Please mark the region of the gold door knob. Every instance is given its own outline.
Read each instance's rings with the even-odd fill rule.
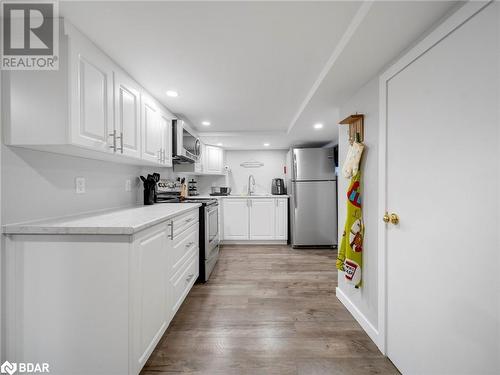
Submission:
[[[393,225],[397,225],[399,222],[399,218],[397,214],[395,213],[391,213],[390,216],[390,221]]]
[[[383,217],[383,221],[386,223],[389,223],[390,221],[390,217],[388,213],[386,212]]]

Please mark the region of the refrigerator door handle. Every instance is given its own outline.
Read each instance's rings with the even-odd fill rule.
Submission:
[[[295,210],[297,207],[297,201],[296,186],[296,182],[293,181],[292,184],[292,192],[294,208]]]
[[[295,153],[293,153],[293,172],[292,179],[296,179],[297,177],[297,158]]]

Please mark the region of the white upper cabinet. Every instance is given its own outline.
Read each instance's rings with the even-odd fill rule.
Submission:
[[[153,162],[160,163],[161,157],[161,134],[159,122],[159,111],[158,107],[152,98],[147,95],[144,92],[141,98],[141,117],[142,139],[142,159]]]
[[[4,71],[5,79],[2,83],[2,116],[5,121],[5,144],[95,159],[142,165],[171,166],[172,141],[171,132],[171,122],[173,115],[143,90],[140,85],[136,82],[101,50],[70,24],[64,20],[61,27],[60,44],[60,69],[56,71]]]
[[[203,172],[211,174],[223,174],[223,150],[222,148],[209,145],[205,145],[205,151],[203,154],[204,158],[203,163]]]
[[[172,123],[173,115],[169,114],[164,111],[160,110],[159,115],[159,130],[161,135],[160,138],[160,164],[166,167],[172,167]]]
[[[141,90],[140,86],[123,72],[115,70],[114,75],[115,97],[115,117],[116,145],[112,145],[112,150],[132,157],[141,158],[141,134],[140,111],[140,105],[141,101],[140,94]]]
[[[272,198],[268,199],[250,199],[249,201],[250,205],[249,234],[250,239],[255,240],[271,240],[275,239],[275,199]]]
[[[203,173],[204,169],[205,158],[206,146],[203,142],[200,141],[200,154],[198,159],[195,163],[194,168],[194,172],[197,173]]]
[[[70,131],[72,143],[96,150],[109,151],[109,143],[110,135],[114,128],[113,121],[113,65],[110,59],[91,43],[78,35],[70,36],[69,51],[69,58],[71,122]]]

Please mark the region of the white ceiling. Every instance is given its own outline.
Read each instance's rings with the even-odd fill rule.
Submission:
[[[337,139],[338,106],[409,46],[455,6],[454,2],[330,2],[179,2],[141,1],[81,2],[60,2],[60,13],[90,38],[170,110],[186,119],[201,132],[205,141],[215,144],[221,142],[228,148],[254,149],[263,148],[263,142],[269,142],[272,148],[288,148],[291,144],[324,143]],[[179,98],[169,98],[164,93],[170,89],[178,90]],[[322,130],[314,131],[311,125],[320,121],[325,125]],[[205,120],[212,122],[208,128],[200,124]]]

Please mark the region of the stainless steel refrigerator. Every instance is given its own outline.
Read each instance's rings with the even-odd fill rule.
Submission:
[[[336,247],[338,242],[337,219],[337,181],[335,171],[334,148],[292,148],[288,154],[290,177],[287,182],[288,192],[291,196],[290,201],[290,211],[291,241],[292,247],[311,247],[315,246],[328,247]]]

